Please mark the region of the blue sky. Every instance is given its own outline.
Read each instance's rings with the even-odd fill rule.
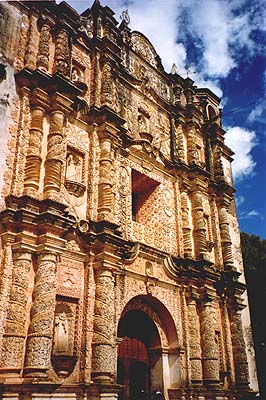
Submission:
[[[235,185],[240,229],[248,233],[258,235],[262,238],[266,238],[266,60],[265,52],[266,36],[266,8],[263,0],[124,0],[101,0],[101,5],[107,5],[116,13],[115,17],[119,21],[123,10],[128,9],[130,17],[130,29],[143,32],[150,40],[161,57],[166,71],[169,72],[173,63],[177,65],[180,74],[186,76],[185,66],[189,66],[189,75],[198,87],[207,87],[214,91],[222,100],[223,117],[223,126],[226,131],[226,143],[235,153],[234,160],[232,165]],[[83,1],[66,1],[80,13],[91,6],[94,1],[87,0]]]

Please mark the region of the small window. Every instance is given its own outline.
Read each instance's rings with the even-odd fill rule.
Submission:
[[[139,222],[141,223],[145,223],[145,217],[144,219],[145,212],[145,208],[147,207],[152,194],[155,190],[159,183],[143,174],[139,173],[138,171],[132,170],[132,217],[133,221]]]
[[[208,105],[207,111],[208,115],[208,119],[211,120],[216,118],[217,116],[216,112],[214,108],[212,106]]]

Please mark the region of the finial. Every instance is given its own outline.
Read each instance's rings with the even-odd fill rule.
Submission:
[[[171,70],[171,74],[174,74],[172,75],[177,74],[178,74],[178,69],[175,63],[173,63]]]
[[[129,12],[128,14],[128,9],[123,11],[122,12],[122,16],[121,14],[120,18],[122,21],[123,22],[127,25],[129,25],[130,21]]]

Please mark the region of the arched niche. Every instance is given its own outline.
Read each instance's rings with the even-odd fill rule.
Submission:
[[[124,386],[124,390],[121,395],[121,399],[126,400],[133,400],[138,397],[141,398],[150,399],[153,393],[158,390],[164,393],[165,398],[168,399],[168,389],[180,387],[181,381],[180,361],[177,334],[175,324],[171,315],[165,306],[157,299],[149,295],[144,295],[135,297],[129,301],[122,312],[118,325],[117,333],[120,341],[118,349],[118,362],[117,381]],[[143,378],[136,379],[139,375]]]
[[[207,115],[209,120],[215,119],[217,117],[217,113],[215,109],[210,105],[208,105],[207,108]]]

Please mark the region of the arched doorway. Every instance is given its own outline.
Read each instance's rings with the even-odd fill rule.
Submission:
[[[149,296],[138,296],[130,301],[125,308],[121,316],[118,327],[118,336],[121,341],[118,348],[118,359],[117,382],[125,387],[120,396],[120,400],[150,400],[154,392],[159,390],[164,393],[167,399],[167,390],[174,384],[175,388],[179,378],[180,372],[178,368],[179,364],[179,358],[177,344],[177,338],[175,326],[171,316],[164,306],[157,300]]]

